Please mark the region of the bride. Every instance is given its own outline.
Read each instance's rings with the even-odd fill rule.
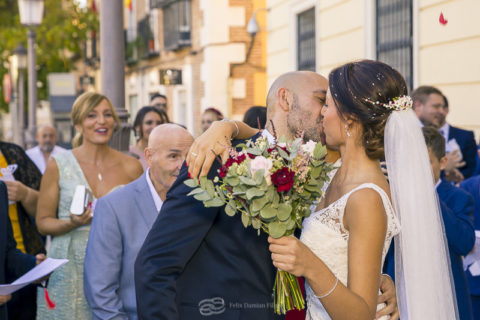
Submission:
[[[333,70],[329,76],[329,87],[325,105],[322,110],[324,131],[327,144],[339,150],[342,164],[334,176],[316,210],[304,221],[301,238],[285,237],[278,239],[269,238],[273,263],[276,267],[306,279],[307,305],[307,319],[373,319],[375,315],[381,267],[393,236],[397,235],[395,239],[396,285],[401,319],[457,319],[458,315],[442,221],[436,196],[425,142],[416,118],[411,108],[411,100],[407,95],[407,85],[399,72],[381,62],[365,60],[346,64]],[[389,181],[384,177],[379,161],[382,157],[386,159]]]

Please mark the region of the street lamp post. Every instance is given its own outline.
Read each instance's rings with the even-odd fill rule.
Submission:
[[[42,23],[44,4],[44,0],[18,0],[18,5],[20,13],[20,18],[21,24],[29,28],[28,33],[28,97],[29,101],[28,116],[28,127],[26,141],[27,148],[33,147],[35,143],[36,119],[37,90],[36,85],[37,80],[36,73],[35,39],[35,31],[32,29]]]
[[[27,51],[21,42],[13,52],[13,66],[17,68],[16,75],[18,75],[18,83],[17,79],[13,79],[16,83],[14,84],[15,92],[18,87],[18,93],[14,94],[16,106],[16,111],[18,126],[17,124],[14,130],[14,139],[16,143],[23,147],[24,145],[24,126],[25,122],[24,97],[24,71],[27,67]]]

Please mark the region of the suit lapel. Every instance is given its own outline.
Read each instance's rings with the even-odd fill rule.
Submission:
[[[142,218],[148,229],[150,229],[158,215],[158,213],[152,196],[147,182],[146,177],[147,172],[145,172],[139,180],[135,189],[136,196],[135,197],[136,204],[139,209],[139,214]]]

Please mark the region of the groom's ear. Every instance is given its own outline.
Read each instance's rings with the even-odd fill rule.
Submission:
[[[278,104],[283,111],[288,112],[290,111],[292,98],[291,92],[287,89],[285,88],[279,88],[277,92],[277,98]]]

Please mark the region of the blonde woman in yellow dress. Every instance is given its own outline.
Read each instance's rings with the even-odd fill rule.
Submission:
[[[82,215],[71,215],[70,208],[76,185],[85,185],[91,192],[95,201],[116,187],[130,183],[139,177],[143,171],[141,164],[135,159],[109,147],[108,143],[119,121],[111,102],[104,96],[97,93],[87,92],[78,97],[73,106],[72,113],[72,120],[77,132],[73,142],[73,149],[53,157],[49,161],[41,183],[37,212],[37,225],[41,234],[53,236],[51,247],[47,255],[53,258],[69,259],[71,261],[50,276],[48,287],[50,296],[56,304],[56,308],[50,311],[46,308],[43,291],[38,291],[38,304],[37,319],[91,319],[92,315],[84,296],[83,285],[83,266],[86,246],[92,219],[92,209],[88,207]]]

